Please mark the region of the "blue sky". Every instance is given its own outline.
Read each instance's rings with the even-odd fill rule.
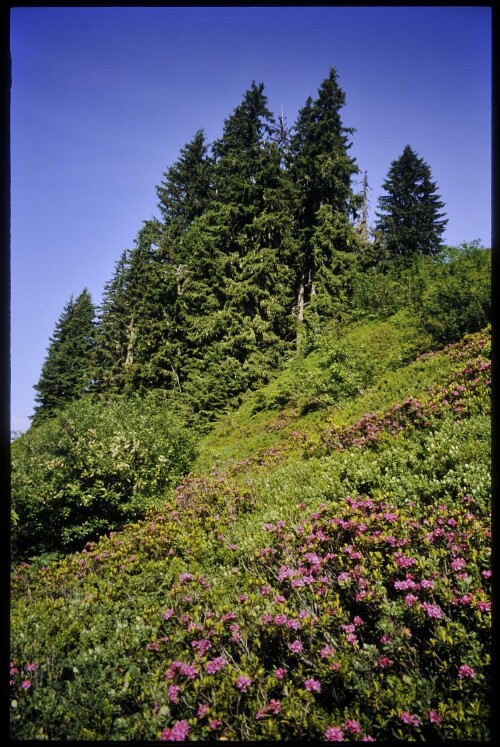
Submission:
[[[54,328],[66,302],[87,287],[96,305],[122,251],[132,246],[142,222],[158,214],[155,188],[197,130],[203,127],[210,142],[221,136],[224,120],[232,113],[253,81],[264,83],[271,111],[283,110],[290,127],[310,94],[313,98],[332,65],[347,99],[342,114],[344,126],[354,128],[351,152],[361,170],[368,172],[371,222],[389,167],[408,143],[430,167],[449,220],[444,239],[450,246],[478,239],[486,246],[491,246],[491,9],[487,7],[201,7],[15,8],[11,10],[12,93],[11,100],[11,428],[16,431],[28,429],[34,404],[34,391]]]

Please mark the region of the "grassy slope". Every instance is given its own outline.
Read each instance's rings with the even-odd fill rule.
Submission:
[[[202,442],[200,453],[194,467],[194,472],[203,473],[213,469],[224,470],[232,463],[283,445],[295,430],[313,437],[328,424],[340,424],[352,422],[367,412],[381,410],[410,394],[417,396],[426,393],[428,386],[445,379],[454,364],[447,356],[438,352],[421,360],[416,360],[419,341],[413,321],[405,310],[386,320],[352,324],[342,336],[342,347],[347,353],[346,365],[357,374],[349,397],[343,397],[341,378],[336,402],[331,402],[324,395],[335,376],[328,368],[332,348],[339,347],[334,329],[326,330],[318,348],[305,358],[298,358],[278,377],[256,393],[251,393],[239,410],[222,419]],[[282,404],[277,403],[281,396]]]
[[[328,727],[344,728],[345,737],[359,738],[350,721],[358,721],[362,733],[384,738],[486,738],[488,621],[481,573],[488,568],[489,422],[486,395],[467,382],[462,413],[442,405],[428,428],[418,414],[409,416],[400,435],[387,434],[361,448],[351,444],[340,450],[332,447],[328,435],[332,428],[346,429],[368,412],[384,413],[407,396],[419,398],[424,410],[441,386],[456,386],[455,374],[486,351],[484,345],[464,344],[408,362],[417,343],[411,320],[401,315],[386,321],[352,325],[341,344],[330,330],[318,351],[294,363],[262,391],[251,396],[204,439],[193,477],[188,477],[163,507],[149,518],[48,569],[20,568],[14,578],[12,631],[14,672],[12,729],[14,738],[106,739],[154,739],[185,721],[193,738],[320,739]],[[321,511],[348,522],[353,511],[346,499],[360,494],[370,497],[381,510],[365,517],[366,526],[379,527],[365,544],[348,527],[328,537],[331,559],[326,561],[316,539],[305,547],[322,559],[328,589],[290,591],[278,573],[281,564],[300,568],[305,556],[298,531],[329,533],[327,522],[319,526]],[[378,546],[379,531],[411,546],[418,559],[418,578],[434,573],[436,590],[432,601],[446,611],[444,618],[425,622],[425,606],[408,608],[393,596],[394,549]],[[338,571],[355,572],[342,553],[358,544],[368,552],[364,570],[375,596],[366,608],[334,580]],[[174,673],[172,681],[180,688],[178,703],[169,700],[165,675],[173,661],[192,661],[200,671],[213,653],[227,660],[216,681],[199,671],[194,681]],[[432,531],[438,514],[442,521],[472,527],[460,535],[459,549],[426,547],[423,526]],[[461,604],[445,577],[457,552],[467,560],[474,600]],[[353,651],[342,631],[356,612],[368,617],[362,647]],[[299,622],[303,629],[268,629],[261,615],[278,613]],[[317,653],[325,643],[342,640],[334,664]],[[194,640],[211,640],[212,653],[193,657]],[[282,687],[272,674],[278,663],[289,669],[288,684]],[[287,644],[300,637],[306,648],[291,659]],[[248,695],[235,686],[238,675],[253,679]],[[395,668],[393,679],[376,663],[383,654]],[[456,679],[462,664],[474,665],[475,677]],[[323,695],[311,692],[303,682],[315,679],[323,683]],[[281,713],[255,714],[279,699]],[[230,631],[224,615],[233,610],[239,627]],[[416,713],[419,726],[401,720],[406,711]],[[438,713],[441,724],[428,722],[430,709]],[[165,608],[172,609],[172,623],[162,620]],[[207,717],[197,716],[200,703],[209,709]],[[414,631],[412,644],[403,639],[410,627]],[[383,630],[393,642],[379,645]],[[213,730],[208,717],[222,722]],[[34,663],[37,669],[29,674],[25,666]],[[257,590],[270,587],[269,598]]]

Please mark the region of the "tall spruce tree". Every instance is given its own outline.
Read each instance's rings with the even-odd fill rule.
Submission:
[[[274,119],[268,107],[262,84],[253,83],[240,104],[226,120],[222,136],[214,145],[214,197],[204,215],[197,219],[183,237],[183,250],[188,258],[183,296],[180,302],[185,308],[187,336],[193,353],[186,365],[189,370],[187,390],[203,410],[217,409],[231,397],[263,380],[276,365],[293,335],[293,281],[288,261],[293,253],[292,224],[289,195],[291,187],[285,171],[282,167],[283,154],[272,133]]]
[[[337,310],[344,304],[349,284],[346,274],[352,266],[359,240],[352,226],[361,199],[353,193],[351,179],[359,170],[354,159],[347,154],[351,146],[349,139],[354,130],[343,126],[340,112],[345,103],[345,95],[339,86],[337,73],[332,66],[327,78],[321,83],[316,100],[309,97],[299,113],[290,144],[290,171],[298,193],[296,218],[300,248],[296,291],[299,323],[303,320],[306,306],[309,305],[309,316],[318,322],[319,317],[331,316],[333,300],[337,299]],[[339,293],[343,283],[344,291]]]
[[[113,279],[106,284],[99,316],[99,330],[95,359],[97,388],[100,392],[125,393],[155,388],[173,389],[178,386],[177,364],[179,343],[176,337],[174,314],[178,281],[175,270],[160,257],[158,246],[161,239],[161,224],[155,220],[145,221],[137,236],[134,248],[123,252],[116,265]]]
[[[375,227],[385,254],[389,261],[397,259],[403,264],[408,264],[416,254],[435,256],[440,250],[442,234],[448,221],[444,218],[445,214],[439,211],[445,206],[437,193],[436,183],[432,180],[430,168],[408,144],[399,158],[392,162],[383,186],[386,194],[379,197],[378,204],[380,211],[376,213],[378,220]]]
[[[41,372],[40,379],[34,387],[37,393],[35,399],[37,403],[32,419],[33,426],[52,416],[64,405],[82,396],[91,389],[93,371],[91,362],[95,344],[96,327],[95,322],[95,310],[89,291],[85,288],[75,301],[72,296],[64,308],[55,328]]]
[[[204,131],[200,129],[195,134],[192,140],[182,148],[178,159],[164,174],[164,179],[156,189],[159,200],[158,206],[164,226],[164,233],[170,242],[179,237],[191,224],[195,218],[203,214],[209,203],[211,196],[213,159],[209,155]]]

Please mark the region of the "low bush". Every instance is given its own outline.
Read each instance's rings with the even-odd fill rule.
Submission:
[[[194,438],[184,425],[180,416],[170,411],[162,400],[152,395],[144,398],[120,398],[106,403],[85,398],[71,404],[53,418],[31,429],[14,442],[12,449],[12,507],[18,517],[12,528],[12,552],[15,560],[54,551],[66,551],[82,547],[88,541],[143,515],[150,506],[161,501],[164,491],[186,473],[195,455]]]

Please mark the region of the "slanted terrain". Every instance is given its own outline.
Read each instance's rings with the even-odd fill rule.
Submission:
[[[54,561],[21,562],[13,573],[11,690],[12,732],[15,739],[136,740],[444,740],[489,738],[491,614],[490,609],[490,329],[421,356],[412,354],[415,336],[410,320],[400,313],[385,320],[352,323],[341,337],[327,328],[315,350],[293,362],[271,383],[254,393],[201,440],[191,470],[146,517]]]

